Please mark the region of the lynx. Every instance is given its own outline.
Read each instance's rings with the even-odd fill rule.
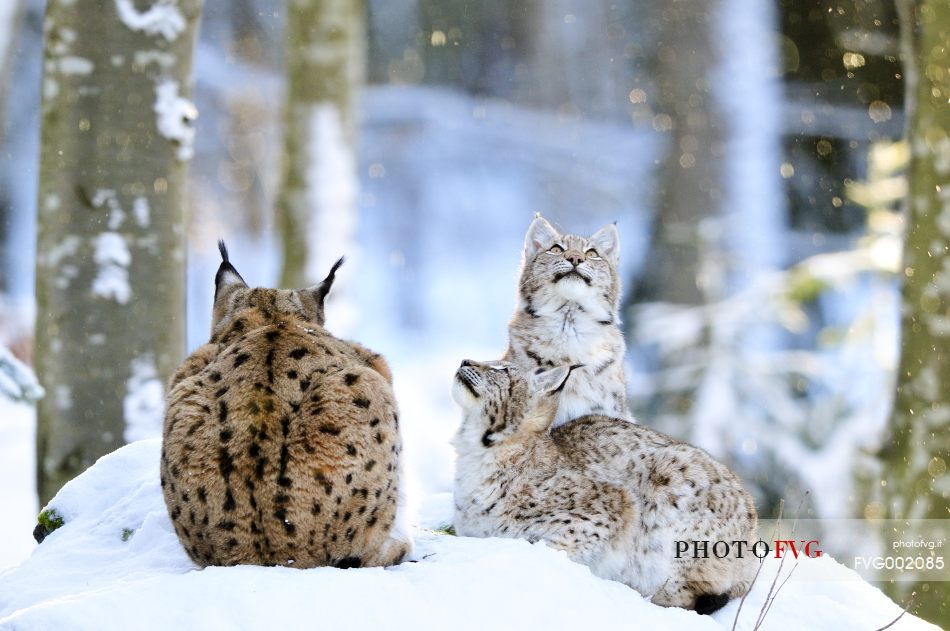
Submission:
[[[169,514],[179,538],[192,560],[201,566],[238,564],[353,567],[395,565],[411,551],[411,541],[403,526],[399,479],[400,434],[390,372],[384,358],[355,343],[339,340],[324,329],[324,304],[342,260],[337,261],[321,284],[302,290],[250,289],[230,261],[223,242],[218,243],[223,259],[216,276],[211,340],[188,357],[172,378],[167,395],[160,480]]]
[[[559,407],[554,420],[555,427],[586,414],[601,414],[631,420],[627,407],[624,366],[625,342],[619,326],[619,235],[614,224],[607,225],[589,238],[573,235],[562,235],[539,214],[529,227],[525,240],[518,292],[518,307],[509,324],[509,346],[503,358],[527,370],[560,366],[575,366],[572,379],[561,394]]]
[[[459,535],[482,537],[514,537],[543,542],[567,553],[571,559],[589,566],[594,574],[627,584],[659,605],[692,608],[701,613],[711,613],[748,589],[759,561],[751,552],[757,521],[754,503],[736,476],[704,451],[637,424],[600,415],[587,415],[551,430],[559,400],[578,371],[563,366],[531,373],[507,362],[478,363],[465,360],[456,374],[453,396],[463,410],[463,422],[456,438],[455,527]],[[697,559],[687,554],[677,558],[677,541],[745,541],[745,553]]]

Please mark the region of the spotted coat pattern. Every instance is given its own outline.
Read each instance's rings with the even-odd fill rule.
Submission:
[[[412,543],[396,524],[399,501],[399,421],[388,368],[383,358],[352,342],[338,340],[322,327],[322,303],[318,315],[311,297],[295,291],[247,288],[236,274],[219,279],[212,339],[189,356],[173,377],[167,395],[161,468],[161,485],[170,516],[179,539],[194,562],[202,566],[248,564],[300,567],[326,566],[349,567],[389,565],[400,561],[409,551]]]
[[[545,543],[566,552],[573,560],[586,564],[598,576],[623,582],[661,605],[696,609],[717,608],[748,589],[759,560],[747,548],[743,556],[695,558],[687,554],[676,560],[675,541],[744,541],[750,546],[754,543],[757,518],[754,503],[735,474],[704,451],[643,426],[601,415],[587,415],[550,430],[558,395],[575,376],[567,369],[557,368],[532,375],[504,361],[482,364],[465,361],[456,376],[454,396],[463,409],[463,423],[454,443],[458,454],[455,484],[455,527],[459,535],[517,537]]]
[[[615,226],[609,225],[588,238],[576,235],[561,234],[539,215],[532,223],[526,236],[518,290],[518,306],[509,324],[509,346],[503,358],[527,370],[533,370],[558,366],[575,366],[576,370],[561,396],[554,423],[557,426],[586,414],[603,414],[631,420],[626,401],[626,381],[623,363],[625,347],[619,316],[620,287],[618,270],[619,258],[619,237]]]

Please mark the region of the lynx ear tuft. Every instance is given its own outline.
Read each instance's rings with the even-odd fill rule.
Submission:
[[[333,265],[325,278],[314,290],[316,300],[322,305],[326,297],[329,293],[335,280],[336,273],[345,261],[345,257],[340,257]]]
[[[559,232],[545,219],[538,212],[529,227],[525,237],[524,248],[525,262],[532,260],[538,253],[551,247],[557,240],[560,236]]]
[[[229,286],[234,285],[245,287],[247,286],[245,281],[230,262],[227,248],[223,240],[218,240],[218,247],[222,260],[215,277],[215,300],[222,290]]]
[[[326,277],[320,283],[305,290],[310,293],[315,303],[315,312],[314,316],[318,324],[323,326],[325,321],[325,300],[331,289],[337,272],[344,262],[345,258],[341,256],[332,266]]]

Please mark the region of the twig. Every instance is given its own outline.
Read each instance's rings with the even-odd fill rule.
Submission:
[[[436,555],[438,553],[433,552],[426,555],[425,555],[419,559],[406,560],[404,563],[418,563],[422,561],[424,561]]]
[[[767,594],[759,615],[753,629],[755,631],[760,628],[764,621],[767,614],[785,583],[790,577],[798,563],[797,563],[776,590],[776,585],[781,574],[786,556],[782,555],[779,567]],[[805,500],[809,494],[807,490],[803,495],[796,511],[796,515],[789,535],[793,538],[797,526],[798,518]]]
[[[735,631],[739,616],[741,612],[744,603],[747,597],[751,592],[756,581],[764,565],[764,559],[759,559],[759,566],[749,586],[742,596],[738,607],[736,613],[732,627],[732,631]],[[781,521],[784,509],[784,499],[781,499],[780,502],[777,522]],[[774,540],[776,532],[774,527],[772,538]]]
[[[916,592],[912,592],[903,610],[896,618],[886,625],[874,631],[883,631],[891,627],[897,623],[908,611],[912,604],[916,596]]]
[[[652,599],[666,587],[670,580],[669,575],[662,585],[645,599],[649,602],[652,602]]]
[[[768,603],[762,615],[763,622],[768,613],[778,594],[792,575],[799,564],[797,561],[796,563],[782,582],[776,590],[775,595]]]
[[[771,585],[761,608],[755,624],[752,631],[759,629],[764,621],[764,615],[769,605],[771,600],[786,557],[783,555],[780,561],[779,567]]]
[[[748,595],[751,591],[764,565],[764,559],[759,559],[759,566],[754,576],[747,589],[743,594],[736,612],[732,628],[732,631],[735,631],[739,616],[743,605]]]

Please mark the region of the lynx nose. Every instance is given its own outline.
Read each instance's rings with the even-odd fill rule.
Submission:
[[[573,252],[569,252],[565,254],[566,260],[570,262],[575,267],[576,267],[585,260],[583,255],[579,253]]]
[[[466,359],[463,359],[461,363],[461,367],[465,367],[472,366],[472,362],[470,360]]]

